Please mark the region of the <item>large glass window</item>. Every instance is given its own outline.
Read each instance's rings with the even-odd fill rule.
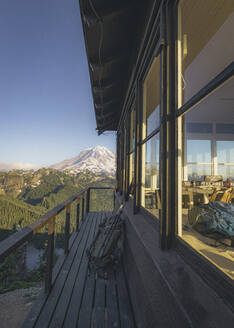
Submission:
[[[131,152],[134,151],[135,145],[135,116],[136,114],[135,107],[131,110],[130,117],[130,147],[129,151]]]
[[[217,156],[217,166],[218,164],[217,170],[219,175],[222,175],[225,180],[228,179],[231,181],[234,181],[234,142],[233,140],[229,140],[227,141],[218,141],[216,142]],[[234,130],[233,133],[234,135]]]
[[[182,0],[179,2],[178,17],[178,56],[179,60],[178,71],[179,97],[179,107],[189,99],[203,87],[213,78],[219,73],[223,71],[233,60],[233,56],[234,38],[233,34],[234,24],[234,0]]]
[[[121,129],[120,144],[120,152],[121,170],[121,191],[124,191],[125,189],[125,164],[126,166],[125,159],[125,151],[126,147],[125,140],[125,129],[123,128]]]
[[[181,168],[182,172],[181,226],[182,228],[181,234],[183,238],[203,255],[216,265],[234,280],[234,133],[225,133],[226,130],[217,132],[217,126],[221,124],[234,124],[234,98],[233,94],[234,86],[234,78],[232,78],[208,97],[184,115],[183,119],[184,131],[182,138],[183,159]],[[212,126],[211,130],[200,132],[195,130],[191,131],[186,129],[187,124],[197,124],[200,121]]]
[[[152,133],[156,129],[160,126],[160,69],[160,55],[154,59],[154,60],[147,75],[144,82],[143,93],[143,126],[142,137],[143,139]]]
[[[230,78],[205,98],[190,109],[182,116],[178,117],[178,234],[201,254],[234,280],[234,92],[234,78]],[[180,0],[178,9],[178,109],[208,83],[234,61],[233,47],[234,43],[234,2],[230,0],[205,1],[201,0]]]
[[[134,189],[134,182],[135,162],[135,125],[136,115],[135,106],[133,106],[128,116],[129,118],[129,146],[127,155],[128,167],[128,188],[131,187],[129,191],[130,191],[130,195],[133,193]]]
[[[146,208],[157,217],[159,217],[159,209],[161,208],[160,195],[160,183],[159,176],[160,178],[159,169],[159,133],[153,137],[145,144],[143,148],[145,153],[144,160],[145,160],[144,165],[143,179],[144,193],[143,206]]]
[[[158,218],[159,218],[159,212],[161,208],[160,191],[160,148],[159,144],[160,140],[160,135],[159,131],[160,123],[160,56],[157,56],[154,60],[150,68],[144,81],[143,90],[143,111],[142,134],[143,138],[142,145],[142,188],[141,203],[144,207]]]
[[[124,125],[124,163],[125,171],[124,188],[124,192],[126,192],[128,187],[128,183],[129,165],[128,158],[129,140],[129,133],[128,124],[127,120],[125,120]]]
[[[189,180],[190,181],[194,180],[201,181],[205,175],[210,175],[211,173],[211,141],[209,140],[195,140],[187,139],[186,141],[187,157],[186,155],[187,161],[186,165],[184,165],[184,173],[185,179]]]

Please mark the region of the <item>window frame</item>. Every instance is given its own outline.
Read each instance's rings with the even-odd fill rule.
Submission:
[[[161,220],[160,219],[160,213],[158,218],[155,216],[143,205],[143,178],[142,174],[143,158],[143,150],[146,146],[146,143],[152,139],[155,136],[159,134],[161,130],[162,104],[162,91],[163,87],[162,85],[163,81],[162,77],[162,64],[163,48],[161,45],[161,40],[159,40],[157,44],[154,56],[152,57],[144,71],[140,84],[141,101],[140,116],[140,125],[141,135],[142,137],[143,125],[143,113],[144,109],[143,106],[144,88],[144,84],[150,70],[153,64],[154,59],[156,59],[159,55],[160,75],[159,79],[160,83],[159,88],[160,99],[159,104],[159,117],[160,119],[159,126],[155,128],[152,132],[143,139],[141,138],[138,143],[139,152],[141,153],[141,165],[140,188],[139,207],[143,207],[147,212],[151,213],[154,218]],[[161,190],[161,140],[159,140],[159,190]]]
[[[166,68],[173,71],[169,83],[171,91],[174,115],[175,133],[176,146],[175,151],[174,163],[176,170],[176,175],[175,183],[173,187],[174,191],[173,190],[175,201],[174,208],[175,214],[174,231],[171,231],[173,242],[173,246],[177,248],[187,261],[203,278],[208,277],[210,284],[217,294],[227,300],[232,300],[230,290],[233,290],[233,281],[223,272],[207,259],[199,253],[189,244],[184,241],[179,230],[180,218],[179,208],[182,208],[182,199],[180,204],[178,200],[178,194],[182,195],[182,177],[179,177],[179,166],[178,159],[181,155],[180,145],[178,145],[179,133],[182,133],[182,122],[183,116],[196,106],[196,105],[214,92],[226,82],[234,76],[234,60],[213,78],[209,81],[189,99],[185,102],[182,106],[178,107],[178,61],[178,7],[180,0],[176,0],[175,2],[171,1],[167,2],[167,10],[171,12],[171,20],[172,22],[170,30],[172,37],[169,46],[172,50],[170,55],[171,65]],[[227,140],[228,142],[228,135],[216,134],[216,141]],[[222,281],[222,285],[217,286],[217,281]]]
[[[228,65],[204,86],[199,90],[187,101],[183,105],[179,107],[178,106],[178,66],[179,61],[178,56],[178,8],[180,0],[176,0],[173,11],[174,11],[175,25],[175,37],[174,41],[176,44],[175,51],[173,55],[173,59],[175,63],[175,81],[174,79],[175,100],[176,136],[176,154],[180,153],[182,148],[182,120],[185,114],[195,107],[198,103],[202,101],[207,97],[213,92],[214,92],[226,82],[233,77],[234,73],[234,61]],[[176,213],[177,213],[176,217],[175,234],[181,237],[182,235],[182,184],[182,173],[180,168],[182,167],[182,157],[177,156],[176,163],[177,170],[178,174],[176,176],[176,188],[175,193],[177,194],[176,203],[177,208]]]

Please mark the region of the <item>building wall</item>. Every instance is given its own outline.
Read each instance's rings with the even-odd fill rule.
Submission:
[[[195,326],[204,327],[232,327],[234,308],[234,224],[224,228],[220,222],[232,222],[234,215],[234,110],[233,103],[234,78],[234,55],[233,51],[234,5],[230,0],[202,1],[181,0],[179,1],[162,1],[160,9],[151,17],[142,42],[145,46],[139,53],[139,60],[134,66],[132,73],[132,83],[129,87],[117,136],[117,144],[122,148],[118,152],[118,190],[121,197],[130,192],[130,200],[125,212],[127,238],[124,259],[127,270],[128,282],[139,327],[173,327],[173,321],[179,327]],[[208,216],[212,223],[216,220],[220,224],[215,230],[207,220]]]
[[[153,217],[143,212],[133,215],[133,201],[130,199],[124,213],[126,238],[123,257],[126,276],[137,326],[142,328],[149,327],[211,327],[233,327],[234,314],[232,310],[233,304],[231,298],[225,297],[220,297],[204,278],[204,269],[194,270],[187,257],[182,255],[179,247],[175,247],[169,251],[163,251],[160,246],[160,236],[159,227],[155,222]],[[117,197],[118,203],[122,197]]]

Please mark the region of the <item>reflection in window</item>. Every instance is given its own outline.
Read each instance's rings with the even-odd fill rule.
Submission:
[[[134,150],[135,144],[135,108],[133,108],[130,115],[130,152]]]
[[[124,191],[125,191],[125,173],[126,165],[125,161],[126,147],[126,145],[125,130],[123,127],[121,137],[121,190]]]
[[[234,181],[234,141],[217,141],[216,143],[217,153],[218,173],[220,175],[222,175],[224,180],[230,179],[228,180],[233,181]],[[234,135],[234,130],[233,133]]]
[[[181,168],[183,180],[181,181],[182,191],[180,200],[179,220],[182,238],[208,259],[214,263],[234,280],[234,132],[230,127],[227,134],[224,128],[228,121],[228,127],[233,126],[234,122],[234,112],[233,108],[234,102],[233,94],[234,86],[234,78],[231,78],[220,87],[183,116],[182,120],[184,129],[184,134],[182,136],[182,157],[183,159]],[[187,126],[193,126],[199,122],[203,123],[201,132],[196,128],[188,129]],[[217,126],[222,127],[223,133],[221,129],[217,133]],[[203,130],[206,125],[207,131]]]
[[[144,82],[143,95],[143,129],[142,138],[145,139],[145,137],[149,135],[156,129],[160,126],[160,55],[154,59],[146,78]]]
[[[202,181],[206,175],[211,175],[211,167],[210,165],[200,164],[187,164],[188,178],[189,181]]]
[[[178,97],[179,107],[194,95],[212,79],[219,73],[223,71],[233,60],[234,28],[234,0],[182,0],[179,2],[178,15],[178,56],[179,60],[178,65],[178,80],[179,92]]]
[[[187,140],[187,161],[190,162],[206,162],[210,163],[211,161],[211,141],[209,140]]]
[[[234,161],[234,141],[217,141],[216,146],[217,144],[217,157],[218,163],[224,163],[222,164],[233,163]]]
[[[210,175],[211,173],[211,141],[209,140],[189,140],[188,138],[187,143],[187,167],[184,162],[184,180],[189,180],[189,181],[193,180],[200,181],[205,177],[203,176]]]
[[[130,154],[129,163],[129,186],[132,182],[133,184],[134,178],[134,166],[135,156],[135,152],[133,152]]]
[[[186,128],[188,133],[212,133],[212,124],[206,123],[187,123]]]
[[[223,124],[217,123],[216,126],[216,133],[229,134],[233,134],[234,132],[234,124],[226,124],[228,123]],[[227,99],[223,101],[229,101],[230,103],[231,99]]]
[[[157,217],[159,217],[159,209],[161,208],[160,199],[160,193],[159,170],[159,133],[153,137],[147,142],[143,146],[144,166],[143,179],[143,206],[147,209]]]

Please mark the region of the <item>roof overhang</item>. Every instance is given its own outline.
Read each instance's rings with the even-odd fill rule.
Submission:
[[[127,88],[134,65],[134,61],[143,31],[147,10],[151,1],[133,0],[106,1],[104,0],[80,0],[80,8],[85,40],[93,98],[98,133],[100,134],[107,130],[117,131],[118,125]]]

